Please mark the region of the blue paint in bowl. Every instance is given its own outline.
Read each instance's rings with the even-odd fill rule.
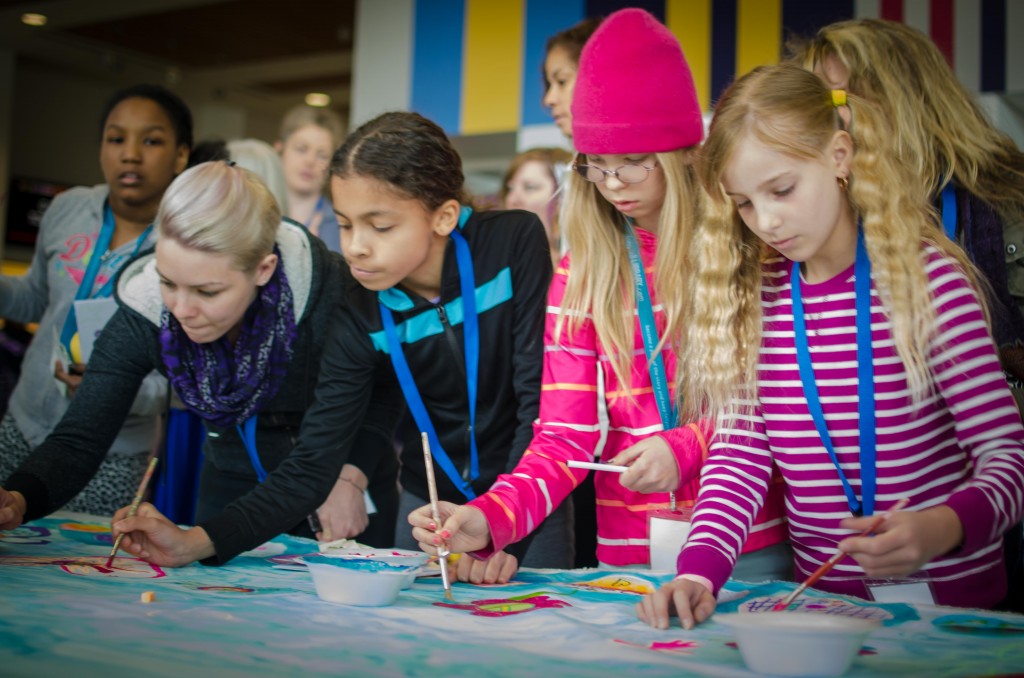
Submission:
[[[328,556],[320,555],[306,555],[301,558],[306,564],[316,564],[329,565],[354,571],[405,574],[416,570],[419,566],[414,564],[406,565],[396,565],[382,561],[368,559],[364,557],[347,558],[343,556],[335,555]]]

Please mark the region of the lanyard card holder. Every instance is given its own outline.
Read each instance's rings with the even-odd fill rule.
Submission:
[[[669,508],[648,510],[648,526],[650,561],[651,569],[675,573],[677,560],[681,550],[687,542],[691,527],[691,521],[694,508],[692,500],[686,500],[687,506],[678,506],[674,492],[669,494],[671,503]],[[708,443],[698,424],[690,423],[685,427],[692,431],[701,451],[701,466],[706,462],[710,450]],[[695,487],[690,490],[695,497],[697,492]]]
[[[667,571],[675,573],[678,556],[689,536],[693,510],[691,506],[673,509],[656,509],[648,512],[648,528],[650,543],[650,563],[652,571]]]
[[[876,602],[887,603],[927,604],[932,605],[936,604],[932,581],[929,577],[912,577],[897,579],[879,579],[865,578],[864,582],[869,598]]]

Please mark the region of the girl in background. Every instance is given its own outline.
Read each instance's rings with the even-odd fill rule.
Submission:
[[[517,154],[506,171],[499,196],[503,209],[523,209],[537,214],[545,228],[551,250],[552,262],[556,266],[562,255],[561,236],[558,213],[561,202],[558,197],[562,180],[569,168],[572,158],[569,152],[560,148],[534,148]]]
[[[0,482],[4,482],[61,421],[87,369],[77,351],[80,344],[73,304],[76,299],[101,299],[111,296],[115,275],[132,256],[152,246],[156,238],[152,224],[164,192],[176,176],[186,168],[192,143],[192,116],[187,106],[178,96],[158,85],[137,85],[116,92],[107,103],[100,118],[99,157],[105,183],[94,187],[76,187],[57,196],[44,214],[30,268],[24,277],[0,276],[0,316],[23,323],[40,324],[23,360],[21,374],[10,400],[8,412],[0,423]],[[62,499],[67,509],[106,516],[132,500],[159,431],[158,418],[165,405],[166,381],[154,375],[134,385],[128,396],[134,397],[122,426],[104,450],[105,456],[89,484]]]
[[[880,117],[860,98],[830,89],[816,76],[794,65],[758,68],[732,85],[719,101],[703,152],[702,175],[717,216],[705,225],[695,243],[695,301],[684,358],[703,369],[686,375],[686,411],[702,416],[721,415],[688,540],[678,560],[679,577],[637,605],[640,619],[664,629],[674,609],[686,629],[709,616],[760,505],[774,466],[782,472],[798,581],[806,578],[839,550],[850,555],[814,586],[833,593],[869,598],[878,584],[889,584],[887,599],[915,594],[945,605],[991,608],[1006,594],[1001,535],[1024,512],[1024,430],[1000,368],[969,260],[944,234],[926,198],[908,178],[914,173],[888,148]],[[905,510],[889,515],[872,537],[854,537],[900,499],[910,500]]]
[[[923,189],[940,210],[948,237],[959,242],[986,280],[994,337],[1000,352],[1001,363],[1024,405],[1024,313],[1009,292],[1003,224],[1024,222],[1024,155],[1009,137],[994,127],[934,44],[924,33],[899,22],[874,19],[859,19],[835,23],[820,29],[815,38],[805,44],[797,58],[834,88],[847,90],[874,103],[893,127],[890,142],[900,156],[910,161]]]
[[[344,138],[343,125],[339,116],[329,109],[300,105],[291,109],[282,120],[279,137],[275,147],[281,157],[287,189],[288,210],[284,215],[305,226],[312,233],[322,239],[331,251],[340,252],[338,224],[329,200],[325,193],[328,169],[333,152]]]
[[[543,66],[544,90],[543,105],[548,108],[555,123],[566,137],[572,138],[572,115],[571,108],[581,53],[585,44],[603,20],[599,17],[585,19],[573,26],[552,36],[547,40],[545,61]]]
[[[666,27],[644,10],[626,9],[609,15],[583,49],[572,110],[574,143],[579,151],[568,195],[566,230],[574,245],[558,269],[549,294],[540,418],[526,455],[512,473],[501,476],[488,493],[462,507],[441,503],[442,525],[435,525],[428,505],[409,515],[414,536],[425,550],[434,551],[443,540],[454,552],[469,552],[480,559],[525,537],[584,479],[586,471],[566,466],[569,460],[592,462],[598,441],[598,382],[604,380],[610,429],[603,457],[610,463],[630,465],[623,474],[596,472],[598,562],[611,567],[648,566],[650,554],[647,511],[694,504],[709,430],[691,419],[677,419],[671,387],[690,286],[687,259],[692,235],[701,218],[702,194],[691,162],[693,150],[703,137],[702,118],[690,70],[677,40]],[[781,542],[785,538],[781,501],[774,502],[747,546],[752,551]],[[746,571],[745,578],[759,580],[779,577],[775,563],[787,564],[788,553]]]

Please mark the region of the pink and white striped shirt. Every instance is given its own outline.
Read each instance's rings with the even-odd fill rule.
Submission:
[[[911,405],[904,367],[893,346],[890,322],[873,287],[872,292],[872,347],[876,397],[877,473],[876,511],[883,511],[904,496],[910,500],[907,510],[921,510],[945,503],[955,511],[964,527],[962,546],[927,563],[915,577],[930,578],[936,603],[960,606],[991,607],[1007,595],[1001,535],[1024,514],[1024,427],[1004,378],[978,299],[961,270],[933,247],[926,248],[926,268],[936,314],[936,327],[928,358],[935,391],[921,403]],[[836,553],[836,543],[852,534],[838,523],[851,514],[837,472],[821,442],[804,398],[795,351],[790,280],[792,263],[780,257],[766,264],[762,296],[763,334],[758,367],[758,398],[753,417],[730,429],[717,431],[705,469],[691,536],[678,561],[678,572],[708,578],[717,592],[730,573],[775,462],[785,482],[785,503],[799,581]],[[821,284],[802,283],[809,346],[826,423],[840,464],[856,495],[861,497],[854,279],[853,268]],[[815,585],[823,590],[868,598],[862,568],[847,557]]]
[[[492,547],[475,554],[483,557],[523,538],[535,529],[586,476],[586,471],[566,467],[567,460],[593,461],[600,434],[598,418],[598,378],[604,379],[609,425],[604,455],[607,459],[651,435],[660,435],[672,449],[680,471],[680,485],[676,492],[679,506],[692,506],[698,494],[700,469],[706,455],[708,430],[695,425],[663,430],[647,364],[638,320],[635,325],[631,385],[620,384],[612,370],[607,353],[599,346],[596,331],[589,316],[573,334],[563,330],[556,342],[554,331],[571,267],[568,254],[556,271],[549,294],[545,334],[545,350],[539,418],[534,427],[534,438],[513,472],[500,476],[488,492],[469,503],[484,512],[491,531]],[[669,508],[669,493],[640,494],[624,488],[617,473],[597,473],[594,478],[597,509],[597,555],[599,562],[620,566],[649,563],[648,510]],[[746,550],[755,550],[785,540],[781,490],[778,482],[771,499],[751,535]],[[657,240],[653,234],[637,228],[637,236],[659,334],[664,331],[664,314],[653,285],[653,266]],[[676,361],[672,350],[663,350],[668,381],[672,385]]]

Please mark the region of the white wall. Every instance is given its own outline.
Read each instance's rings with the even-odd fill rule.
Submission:
[[[358,0],[356,8],[354,49],[352,67],[352,91],[349,129],[352,130],[381,113],[394,110],[409,110],[411,90],[413,42],[414,0]]]

